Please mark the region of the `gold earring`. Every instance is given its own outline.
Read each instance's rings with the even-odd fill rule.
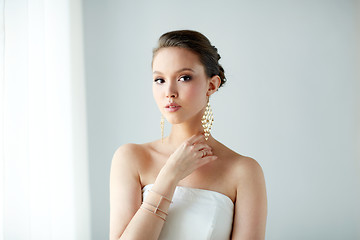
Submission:
[[[204,128],[204,132],[205,140],[208,140],[214,119],[212,110],[210,106],[209,102],[208,100],[207,106],[206,106],[204,114],[202,118],[202,127]]]
[[[161,140],[163,144],[164,130],[164,121],[165,123],[163,115],[161,115],[160,128],[161,126]]]

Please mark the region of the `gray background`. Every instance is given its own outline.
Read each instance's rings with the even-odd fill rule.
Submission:
[[[359,7],[356,1],[345,0],[261,1],[188,1],[166,1],[83,0],[84,18],[86,82],[90,166],[90,183],[93,239],[107,239],[109,220],[109,173],[112,156],[117,147],[127,142],[141,143],[160,138],[160,114],[152,97],[151,52],[159,36],[166,31],[178,29],[193,29],[204,33],[219,50],[228,81],[225,87],[213,96],[211,102],[215,117],[213,132],[214,137],[241,154],[253,157],[261,164],[265,173],[268,195],[268,210],[267,239],[359,239],[360,166],[358,149],[359,143],[359,76],[357,71],[359,50],[357,46],[358,34],[356,25]]]

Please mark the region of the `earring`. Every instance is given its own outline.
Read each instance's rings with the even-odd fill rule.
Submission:
[[[209,101],[208,100],[207,106],[206,106],[204,114],[202,118],[202,126],[204,129],[205,140],[208,140],[208,138],[210,134],[211,129],[214,119],[212,110],[210,106]]]
[[[163,115],[161,115],[160,128],[161,126],[161,140],[163,144],[164,130],[164,121],[165,123]]]

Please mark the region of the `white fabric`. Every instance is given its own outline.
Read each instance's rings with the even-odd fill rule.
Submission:
[[[214,191],[177,186],[169,209],[167,218],[159,238],[159,240],[226,240],[230,238],[232,228],[234,205],[231,199],[225,195]],[[148,192],[151,188],[153,184],[148,184],[143,189],[143,200],[147,196]]]

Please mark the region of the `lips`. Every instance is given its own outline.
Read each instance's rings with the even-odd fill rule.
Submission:
[[[180,109],[181,107],[181,106],[175,103],[170,103],[165,106],[165,110],[170,112],[174,112]]]

